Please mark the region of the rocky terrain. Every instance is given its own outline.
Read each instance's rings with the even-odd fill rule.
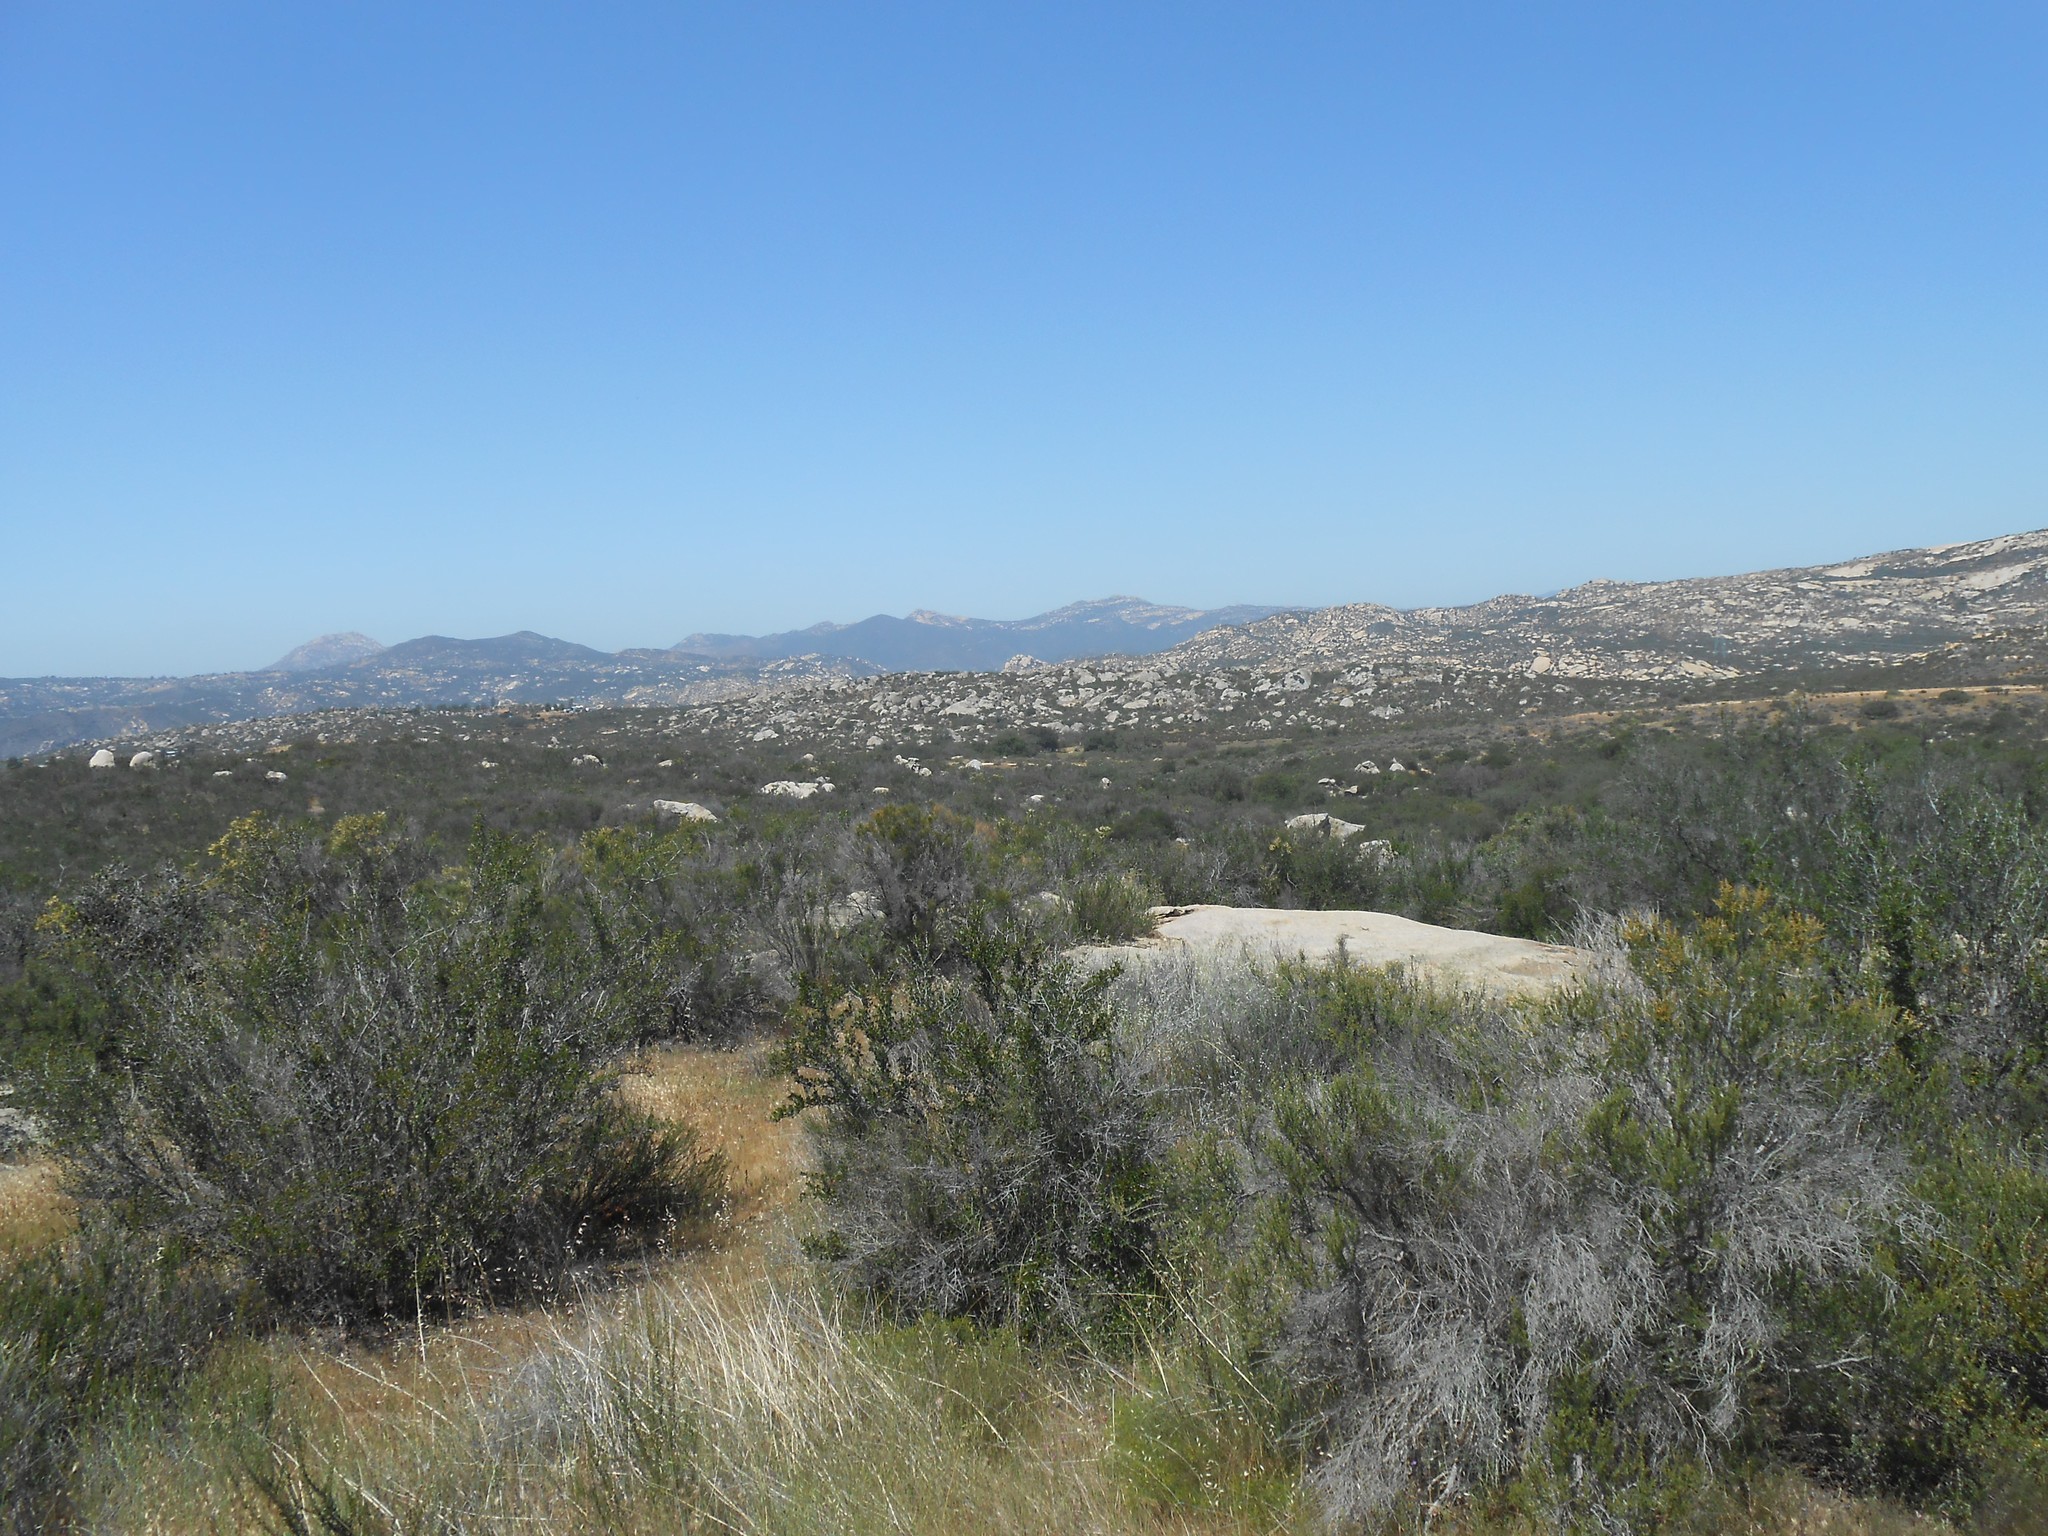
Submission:
[[[1408,666],[1442,664],[1564,678],[1662,680],[1725,678],[1762,671],[1878,663],[1988,632],[2048,622],[2048,530],[1976,542],[1881,554],[1836,565],[1657,583],[1592,581],[1546,598],[1503,596],[1468,607],[1397,610],[1368,602],[1280,615],[1186,641],[1171,653],[1174,664],[1303,668],[1392,662]]]
[[[1584,949],[1429,924],[1388,913],[1344,910],[1296,911],[1195,904],[1152,908],[1157,924],[1154,936],[1122,945],[1089,947],[1078,952],[1084,966],[1115,963],[1127,968],[1165,961],[1180,964],[1238,957],[1303,956],[1318,964],[1343,956],[1360,965],[1402,965],[1456,988],[1473,988],[1499,994],[1541,994],[1559,990],[1593,970],[1594,957]]]
[[[1124,659],[1043,667],[997,675],[929,673],[824,680],[767,693],[741,694],[691,713],[698,729],[765,741],[782,738],[814,745],[874,746],[999,740],[1007,735],[1044,729],[1063,734],[1127,731],[1179,732],[1228,739],[1351,727],[1429,714],[1447,719],[1550,707],[1630,707],[1660,702],[1657,689],[1627,683],[1594,685],[1456,668],[1367,664],[1338,671],[1170,665],[1178,653],[1146,661]]]

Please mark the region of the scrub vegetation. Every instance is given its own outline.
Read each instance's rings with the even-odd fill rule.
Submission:
[[[2033,694],[1961,690],[1935,697],[1818,700],[1224,743],[1150,734],[801,757],[791,745],[668,735],[634,712],[462,717],[248,756],[191,748],[143,770],[18,762],[0,770],[0,1222],[0,1507],[11,1530],[657,1531],[2027,1532],[2048,1488],[2048,802]],[[1149,933],[1156,905],[1198,903],[1371,909],[1586,947],[1593,963],[1569,991],[1515,999],[1350,963],[1100,950]],[[1318,811],[1359,826],[1348,839],[1289,819]],[[801,800],[759,786],[829,781]]]

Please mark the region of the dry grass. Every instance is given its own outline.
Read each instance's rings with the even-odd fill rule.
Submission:
[[[430,1367],[358,1364],[363,1382],[348,1395],[323,1396],[330,1360],[286,1383],[287,1432],[274,1422],[268,1442],[205,1428],[109,1459],[94,1510],[100,1528],[144,1532],[260,1530],[263,1512],[232,1481],[231,1460],[254,1449],[288,1488],[326,1487],[354,1506],[364,1531],[561,1532],[721,1532],[747,1536],[872,1532],[957,1536],[979,1533],[1258,1533],[1305,1528],[1302,1509],[1169,1511],[1133,1497],[1108,1453],[1108,1403],[1117,1386],[1106,1374],[1046,1369],[1003,1340],[978,1341],[946,1330],[856,1331],[812,1291],[763,1285],[738,1298],[685,1282],[662,1281],[578,1319],[565,1318],[489,1372],[458,1368],[429,1345]]]
[[[748,1221],[786,1210],[796,1194],[801,1139],[794,1121],[771,1122],[770,1115],[787,1090],[768,1064],[769,1041],[757,1040],[737,1047],[669,1046],[643,1053],[621,1080],[621,1097],[650,1113],[696,1125],[709,1146],[724,1153],[733,1170],[735,1214]]]
[[[75,1221],[75,1210],[61,1189],[57,1167],[45,1158],[0,1163],[0,1255],[21,1255],[45,1246],[69,1233]]]

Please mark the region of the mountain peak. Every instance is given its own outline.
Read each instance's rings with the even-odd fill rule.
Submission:
[[[298,646],[261,671],[295,673],[317,671],[348,664],[383,652],[387,647],[360,632],[338,632],[323,635]]]

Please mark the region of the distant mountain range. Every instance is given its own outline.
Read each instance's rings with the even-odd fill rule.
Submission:
[[[2003,632],[2048,625],[2048,530],[1970,543],[1901,551],[1820,567],[1651,583],[1596,580],[1547,597],[1504,596],[1466,607],[1401,610],[1369,603],[1310,610],[1168,608],[1127,597],[1077,604],[1027,620],[994,622],[922,612],[765,636],[694,635],[666,650],[601,651],[528,632],[481,641],[428,636],[386,648],[360,634],[321,636],[263,671],[178,679],[41,679],[0,681],[0,755],[28,755],[75,743],[314,709],[568,702],[681,706],[713,703],[803,683],[869,677],[900,670],[990,672],[1022,655],[1053,664],[1112,654],[1157,658],[1157,673],[1317,672],[1366,667],[1462,667],[1504,676],[1660,681],[1713,680],[1794,668],[1871,667]]]
[[[1074,604],[1024,620],[1001,621],[956,617],[920,609],[903,618],[881,615],[850,624],[823,623],[806,629],[763,636],[693,634],[672,647],[674,653],[726,660],[769,660],[811,655],[863,661],[887,670],[996,670],[1020,653],[1048,663],[1104,655],[1147,655],[1160,652],[1207,630],[1252,622],[1287,610],[1249,605],[1200,610],[1157,605],[1138,598],[1121,596]]]
[[[527,631],[477,641],[430,635],[387,647],[359,633],[325,635],[301,645],[262,671],[177,678],[53,678],[0,680],[0,756],[31,755],[78,742],[123,738],[192,725],[327,708],[483,705],[564,702],[677,705],[702,704],[760,687],[897,670],[976,670],[997,668],[1024,652],[1044,662],[1107,654],[1154,654],[1212,626],[1267,617],[1282,610],[1248,606],[1196,611],[1117,596],[1018,621],[992,621],[923,612],[766,636],[695,636],[670,649],[630,649],[614,654]]]

